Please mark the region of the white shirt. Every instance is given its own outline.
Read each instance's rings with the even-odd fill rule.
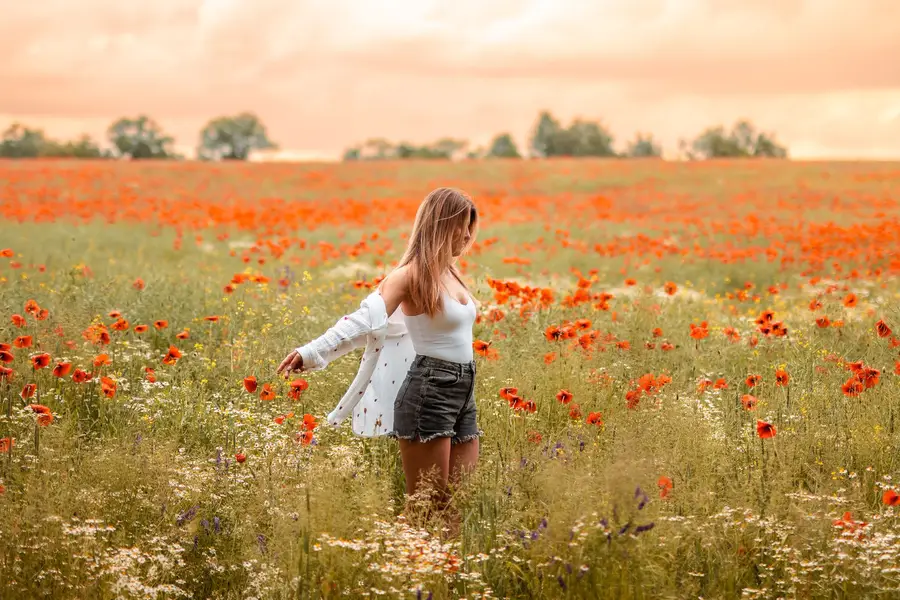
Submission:
[[[416,355],[401,308],[388,317],[385,302],[378,290],[363,299],[358,310],[343,317],[321,336],[296,350],[302,356],[304,369],[312,371],[324,369],[330,362],[357,348],[365,346],[359,370],[350,386],[335,408],[326,418],[327,423],[337,426],[352,412],[352,429],[358,435],[372,437],[387,434],[393,430],[393,407],[394,401]]]

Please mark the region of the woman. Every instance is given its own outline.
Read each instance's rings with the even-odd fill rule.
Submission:
[[[294,371],[322,369],[334,359],[364,344],[366,348],[356,379],[327,420],[335,426],[354,409],[354,431],[362,435],[387,435],[398,438],[408,497],[431,487],[441,507],[447,506],[449,483],[456,483],[464,472],[474,469],[478,459],[480,430],[477,425],[474,391],[475,366],[472,343],[472,329],[476,316],[476,305],[457,268],[455,261],[471,247],[477,232],[478,214],[473,202],[464,192],[450,188],[438,188],[428,195],[418,209],[406,252],[396,267],[354,313],[343,317],[321,337],[289,353],[276,370],[287,378]],[[384,405],[394,396],[392,412]],[[453,534],[458,524],[454,517],[450,523]]]

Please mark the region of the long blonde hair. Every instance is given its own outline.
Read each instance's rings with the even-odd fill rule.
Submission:
[[[418,208],[406,251],[398,263],[398,268],[409,264],[409,294],[414,304],[431,318],[441,309],[441,274],[448,269],[464,288],[468,289],[453,261],[453,245],[455,236],[464,226],[470,229],[470,239],[460,254],[469,250],[476,236],[478,225],[478,212],[472,200],[465,192],[454,188],[440,187],[428,194]]]

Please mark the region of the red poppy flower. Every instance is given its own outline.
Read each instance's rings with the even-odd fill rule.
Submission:
[[[290,385],[290,390],[287,396],[293,400],[299,400],[302,392],[308,389],[309,383],[304,379],[297,379],[292,381]]]
[[[776,384],[783,387],[788,385],[790,379],[789,375],[786,371],[782,370],[777,370],[775,374],[776,378]]]
[[[138,334],[142,334],[148,331],[150,327],[144,324],[139,324],[141,325],[136,325],[134,328],[134,332]]]
[[[27,326],[27,320],[22,316],[14,313],[11,317],[11,322],[16,326],[22,328]]]
[[[246,455],[242,453],[236,453],[234,456],[235,460],[239,463],[244,463],[246,460]]]
[[[504,387],[499,390],[499,396],[505,400],[509,401],[511,397],[515,396],[518,392],[517,388],[513,387]]]
[[[900,494],[894,490],[890,489],[885,490],[882,496],[882,500],[883,504],[890,506],[900,506]]]
[[[602,413],[598,412],[592,412],[587,415],[586,422],[591,425],[603,426]]]
[[[162,362],[167,365],[172,365],[176,364],[177,360],[182,357],[182,353],[174,346],[170,345],[167,353],[163,359]]]
[[[766,439],[774,437],[776,434],[776,428],[771,424],[761,420],[757,420],[757,435],[762,439]]]
[[[32,357],[32,362],[34,370],[41,369],[46,367],[50,364],[51,356],[47,353],[42,353]]]
[[[253,393],[256,391],[258,383],[257,382],[256,377],[251,375],[243,379],[243,383],[244,387],[248,393]]]
[[[303,416],[302,428],[307,431],[312,431],[316,428],[318,424],[314,416],[308,413]]]
[[[707,337],[709,333],[707,324],[705,321],[699,325],[692,323],[690,325],[690,336],[695,339],[699,340]]]
[[[81,369],[76,369],[72,376],[72,380],[76,383],[84,383],[88,381],[92,378],[92,374],[85,371]]]
[[[666,498],[669,494],[669,493],[673,488],[673,484],[672,480],[668,477],[663,475],[659,477],[657,484],[660,489],[660,498]]]
[[[154,322],[154,326],[157,330],[161,330],[167,328],[168,326],[168,321],[164,320],[158,320]]]
[[[573,398],[573,394],[568,391],[563,389],[557,393],[556,397],[559,402],[563,404],[568,404]]]
[[[259,395],[261,400],[266,401],[270,401],[275,399],[276,395],[270,384],[267,383],[263,385]]]
[[[753,410],[756,408],[758,401],[756,397],[752,395],[748,394],[744,394],[741,398],[741,402],[743,407],[747,410]]]
[[[892,330],[888,326],[883,319],[877,322],[875,326],[878,336],[884,338],[891,336]]]
[[[111,363],[110,357],[106,354],[98,354],[93,360],[93,365],[96,367],[100,367]]]
[[[71,371],[72,367],[72,363],[58,363],[53,369],[53,375],[57,377],[64,377],[68,375]]]
[[[108,398],[114,398],[117,388],[117,382],[108,377],[104,376],[100,378],[101,382],[101,392]]]
[[[37,414],[37,424],[43,427],[49,425],[53,422],[54,418],[50,409],[44,405],[36,404],[31,404],[27,407],[31,409]]]
[[[842,391],[846,396],[851,397],[857,396],[863,392],[864,388],[863,383],[855,376],[848,379],[842,386]]]

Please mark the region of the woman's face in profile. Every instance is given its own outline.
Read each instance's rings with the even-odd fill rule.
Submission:
[[[471,223],[469,223],[465,226],[460,228],[454,238],[453,249],[453,256],[457,258],[462,255],[463,251],[470,242],[472,238],[472,232],[473,228]]]

